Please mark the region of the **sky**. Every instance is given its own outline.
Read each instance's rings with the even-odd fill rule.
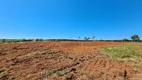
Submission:
[[[90,37],[95,36],[97,40],[98,39],[117,39],[130,38],[130,36],[134,34],[138,34],[141,38],[142,36],[142,0],[0,0],[0,38],[47,38],[45,39],[53,38],[59,38],[78,39],[80,36],[82,40],[85,37]]]

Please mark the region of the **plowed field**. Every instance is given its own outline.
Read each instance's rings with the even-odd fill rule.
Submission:
[[[104,54],[102,54],[98,51],[104,48],[110,47],[114,47],[122,44],[126,44],[127,43],[111,42],[30,42],[28,43],[18,43],[4,44],[0,44],[0,80],[142,80],[141,74],[142,68],[138,66],[139,67],[134,67],[134,66],[128,63],[111,59],[111,58]]]

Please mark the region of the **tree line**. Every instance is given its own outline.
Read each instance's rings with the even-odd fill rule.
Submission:
[[[130,37],[132,41],[136,42],[140,42],[141,40],[139,36],[140,35],[135,34],[134,35]],[[122,40],[124,41],[128,41],[130,40],[126,38],[124,39]]]
[[[80,36],[79,39],[0,39],[0,43],[6,43],[19,42],[27,42],[40,41],[100,41],[113,42],[142,42],[142,41],[139,36],[140,35],[135,34],[130,37],[131,39],[130,40],[126,38],[121,40],[95,40],[95,36],[89,37],[84,37],[84,39],[80,39],[82,38]]]
[[[140,35],[135,34],[130,37],[131,39],[130,40],[127,38],[125,38],[121,40],[96,40],[99,41],[117,41],[121,42],[119,41],[128,42],[141,42],[141,40],[139,36]],[[85,42],[86,41],[93,40],[95,39],[95,36],[91,37],[93,38],[88,37],[84,37]],[[80,40],[80,37],[79,38]]]

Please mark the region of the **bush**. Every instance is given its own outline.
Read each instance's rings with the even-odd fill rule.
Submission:
[[[126,38],[122,40],[125,42],[129,42],[130,41]]]

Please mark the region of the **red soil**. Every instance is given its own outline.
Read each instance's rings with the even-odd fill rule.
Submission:
[[[99,53],[99,50],[104,48],[109,47],[117,46],[121,44],[125,44],[125,43],[105,42],[32,42],[28,43],[21,43],[1,44],[0,47],[0,80],[126,80],[134,80],[137,73],[138,74],[141,70],[140,68],[136,68],[134,69],[132,65],[127,63],[114,60],[103,54]]]

